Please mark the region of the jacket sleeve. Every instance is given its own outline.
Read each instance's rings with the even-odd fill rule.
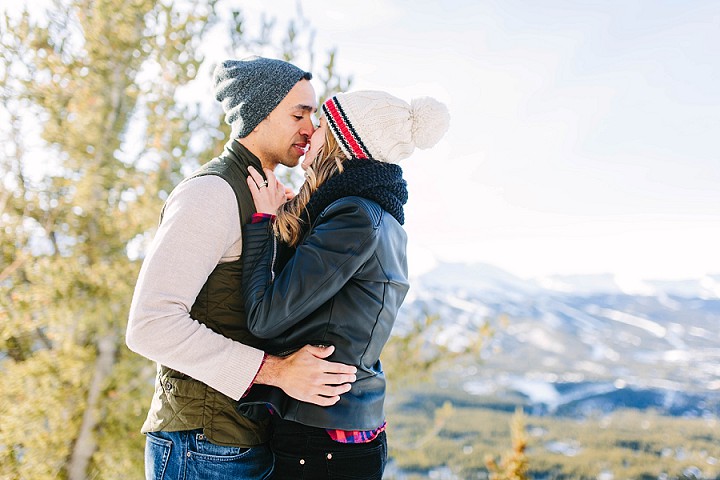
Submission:
[[[331,205],[321,216],[316,226],[297,249],[295,254],[274,278],[272,269],[275,252],[275,242],[268,222],[244,226],[243,277],[243,290],[249,330],[259,338],[273,338],[305,318],[336,294],[352,277],[355,273],[373,254],[377,245],[379,219],[383,212],[378,208],[368,207],[367,203],[346,198]]]

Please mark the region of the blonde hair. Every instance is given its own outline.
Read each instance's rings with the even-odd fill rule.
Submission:
[[[301,238],[303,223],[302,215],[313,193],[330,178],[343,171],[343,162],[347,159],[331,131],[328,127],[325,134],[324,144],[319,150],[316,158],[306,171],[306,180],[295,197],[283,205],[278,212],[274,227],[275,234],[285,243],[291,246],[297,246]]]

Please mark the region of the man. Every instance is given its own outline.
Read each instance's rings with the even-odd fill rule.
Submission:
[[[216,98],[221,102],[233,133],[222,153],[174,188],[163,209],[159,228],[142,266],[131,305],[126,341],[129,348],[159,364],[153,401],[142,431],[147,434],[145,460],[146,478],[180,479],[229,478],[267,478],[272,470],[272,454],[267,445],[269,424],[262,411],[251,418],[236,413],[235,402],[255,383],[277,386],[296,399],[324,406],[335,404],[355,379],[355,367],[325,361],[333,349],[308,346],[285,358],[264,355],[261,341],[248,334],[241,290],[242,266],[242,227],[256,211],[247,185],[248,167],[273,169],[278,165],[297,166],[313,132],[312,115],[316,109],[315,91],[309,82],[311,74],[280,60],[253,57],[245,60],[227,60],[217,67],[214,76]]]

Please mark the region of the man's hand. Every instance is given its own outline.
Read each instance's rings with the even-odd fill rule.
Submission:
[[[350,390],[350,384],[356,380],[356,367],[324,360],[334,352],[334,346],[320,347],[307,345],[301,349],[286,357],[268,356],[255,379],[255,383],[270,385],[281,388],[286,394],[298,400],[322,406],[330,406],[339,401],[341,395]]]

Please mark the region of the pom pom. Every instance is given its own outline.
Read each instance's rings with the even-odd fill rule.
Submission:
[[[431,97],[422,97],[411,100],[411,114],[413,122],[412,129],[412,136],[416,146],[421,149],[426,149],[435,145],[444,135],[447,131],[449,127],[450,116],[447,107],[442,103]]]

